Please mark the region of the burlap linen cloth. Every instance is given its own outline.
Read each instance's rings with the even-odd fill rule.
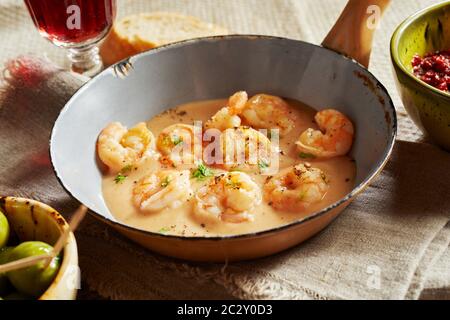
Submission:
[[[450,255],[448,250],[450,239],[450,201],[447,194],[450,189],[449,154],[427,143],[398,142],[392,159],[385,171],[366,192],[355,201],[331,227],[301,246],[276,256],[256,261],[223,266],[185,263],[155,255],[131,243],[109,228],[91,218],[87,219],[77,235],[82,273],[87,286],[105,298],[132,299],[170,298],[179,299],[201,298],[298,299],[328,299],[332,298],[387,299],[450,298]],[[20,66],[7,74],[10,84],[4,90],[0,107],[0,194],[32,197],[50,204],[66,215],[77,205],[61,188],[54,177],[48,158],[48,141],[50,129],[61,107],[83,82],[68,74],[37,63],[24,74]],[[220,23],[236,33],[255,33],[284,36],[319,43],[333,23],[346,1],[255,0],[135,1],[119,0],[119,16],[133,12],[156,10],[169,10],[195,15],[212,22]],[[53,61],[65,66],[64,52],[49,45],[37,35],[21,2],[16,0],[3,0],[0,4],[0,62],[24,52],[44,53]],[[400,139],[414,141],[424,139],[406,116],[393,84],[388,54],[388,41],[394,27],[407,15],[436,1],[394,0],[377,35],[371,69],[388,88],[398,108],[400,119]],[[19,81],[14,77],[17,69],[21,71]]]

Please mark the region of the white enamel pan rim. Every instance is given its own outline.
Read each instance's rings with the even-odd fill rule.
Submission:
[[[367,69],[355,60],[335,51],[316,45],[307,42],[280,37],[257,35],[229,35],[225,36],[216,36],[193,39],[166,45],[141,53],[121,61],[109,67],[83,85],[69,100],[61,111],[53,127],[50,140],[50,156],[54,172],[59,182],[68,193],[72,197],[78,200],[70,186],[66,185],[53,162],[53,150],[52,141],[55,134],[58,123],[59,117],[64,114],[74,100],[84,93],[93,83],[99,81],[107,75],[122,76],[124,71],[128,72],[128,69],[133,67],[133,61],[145,56],[150,56],[158,52],[172,50],[180,47],[192,45],[205,42],[218,42],[229,39],[256,40],[260,39],[281,41],[301,44],[305,46],[310,46],[331,52],[343,59],[349,60],[353,63],[373,81],[379,89],[383,91],[388,99],[385,103],[386,112],[390,114],[388,126],[392,131],[388,146],[381,161],[373,166],[377,169],[358,185],[354,187],[352,191],[335,203],[309,216],[281,226],[262,231],[237,235],[205,237],[190,237],[157,233],[144,230],[121,223],[107,218],[94,210],[87,205],[91,214],[100,220],[112,226],[155,238],[173,239],[183,241],[215,241],[234,240],[266,236],[283,231],[318,218],[346,203],[365,190],[375,178],[379,175],[386,165],[390,158],[396,141],[398,124],[397,123],[397,114],[392,100],[385,86]]]

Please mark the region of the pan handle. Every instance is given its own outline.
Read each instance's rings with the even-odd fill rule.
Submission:
[[[389,5],[390,0],[349,0],[349,1],[343,12],[334,26],[325,39],[322,44],[325,47],[341,53],[354,59],[366,67],[368,67],[371,55],[374,32],[377,28],[383,13]]]

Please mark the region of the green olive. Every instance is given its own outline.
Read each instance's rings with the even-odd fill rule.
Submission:
[[[37,298],[43,294],[51,284],[56,276],[60,267],[60,257],[55,257],[45,269],[45,261],[40,262],[33,266],[27,268],[11,271],[7,273],[8,278],[14,287],[21,293],[32,296]],[[13,261],[33,256],[37,256],[51,253],[53,247],[45,243],[36,241],[32,241],[28,242],[23,242],[12,250],[9,254],[9,260]]]
[[[0,211],[0,248],[4,247],[7,243],[9,239],[10,231],[10,227],[8,221],[2,211]]]
[[[9,292],[10,290],[11,286],[7,277],[5,274],[0,274],[0,294],[3,295]],[[0,265],[5,264],[9,262],[9,258],[8,253],[14,248],[10,247],[4,247],[0,249]]]

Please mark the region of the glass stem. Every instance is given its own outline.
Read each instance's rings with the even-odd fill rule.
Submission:
[[[81,48],[72,48],[68,50],[68,56],[71,62],[71,68],[73,72],[79,73],[89,77],[95,76],[97,74],[103,69],[103,64],[99,54],[99,50],[96,45],[92,45]]]

